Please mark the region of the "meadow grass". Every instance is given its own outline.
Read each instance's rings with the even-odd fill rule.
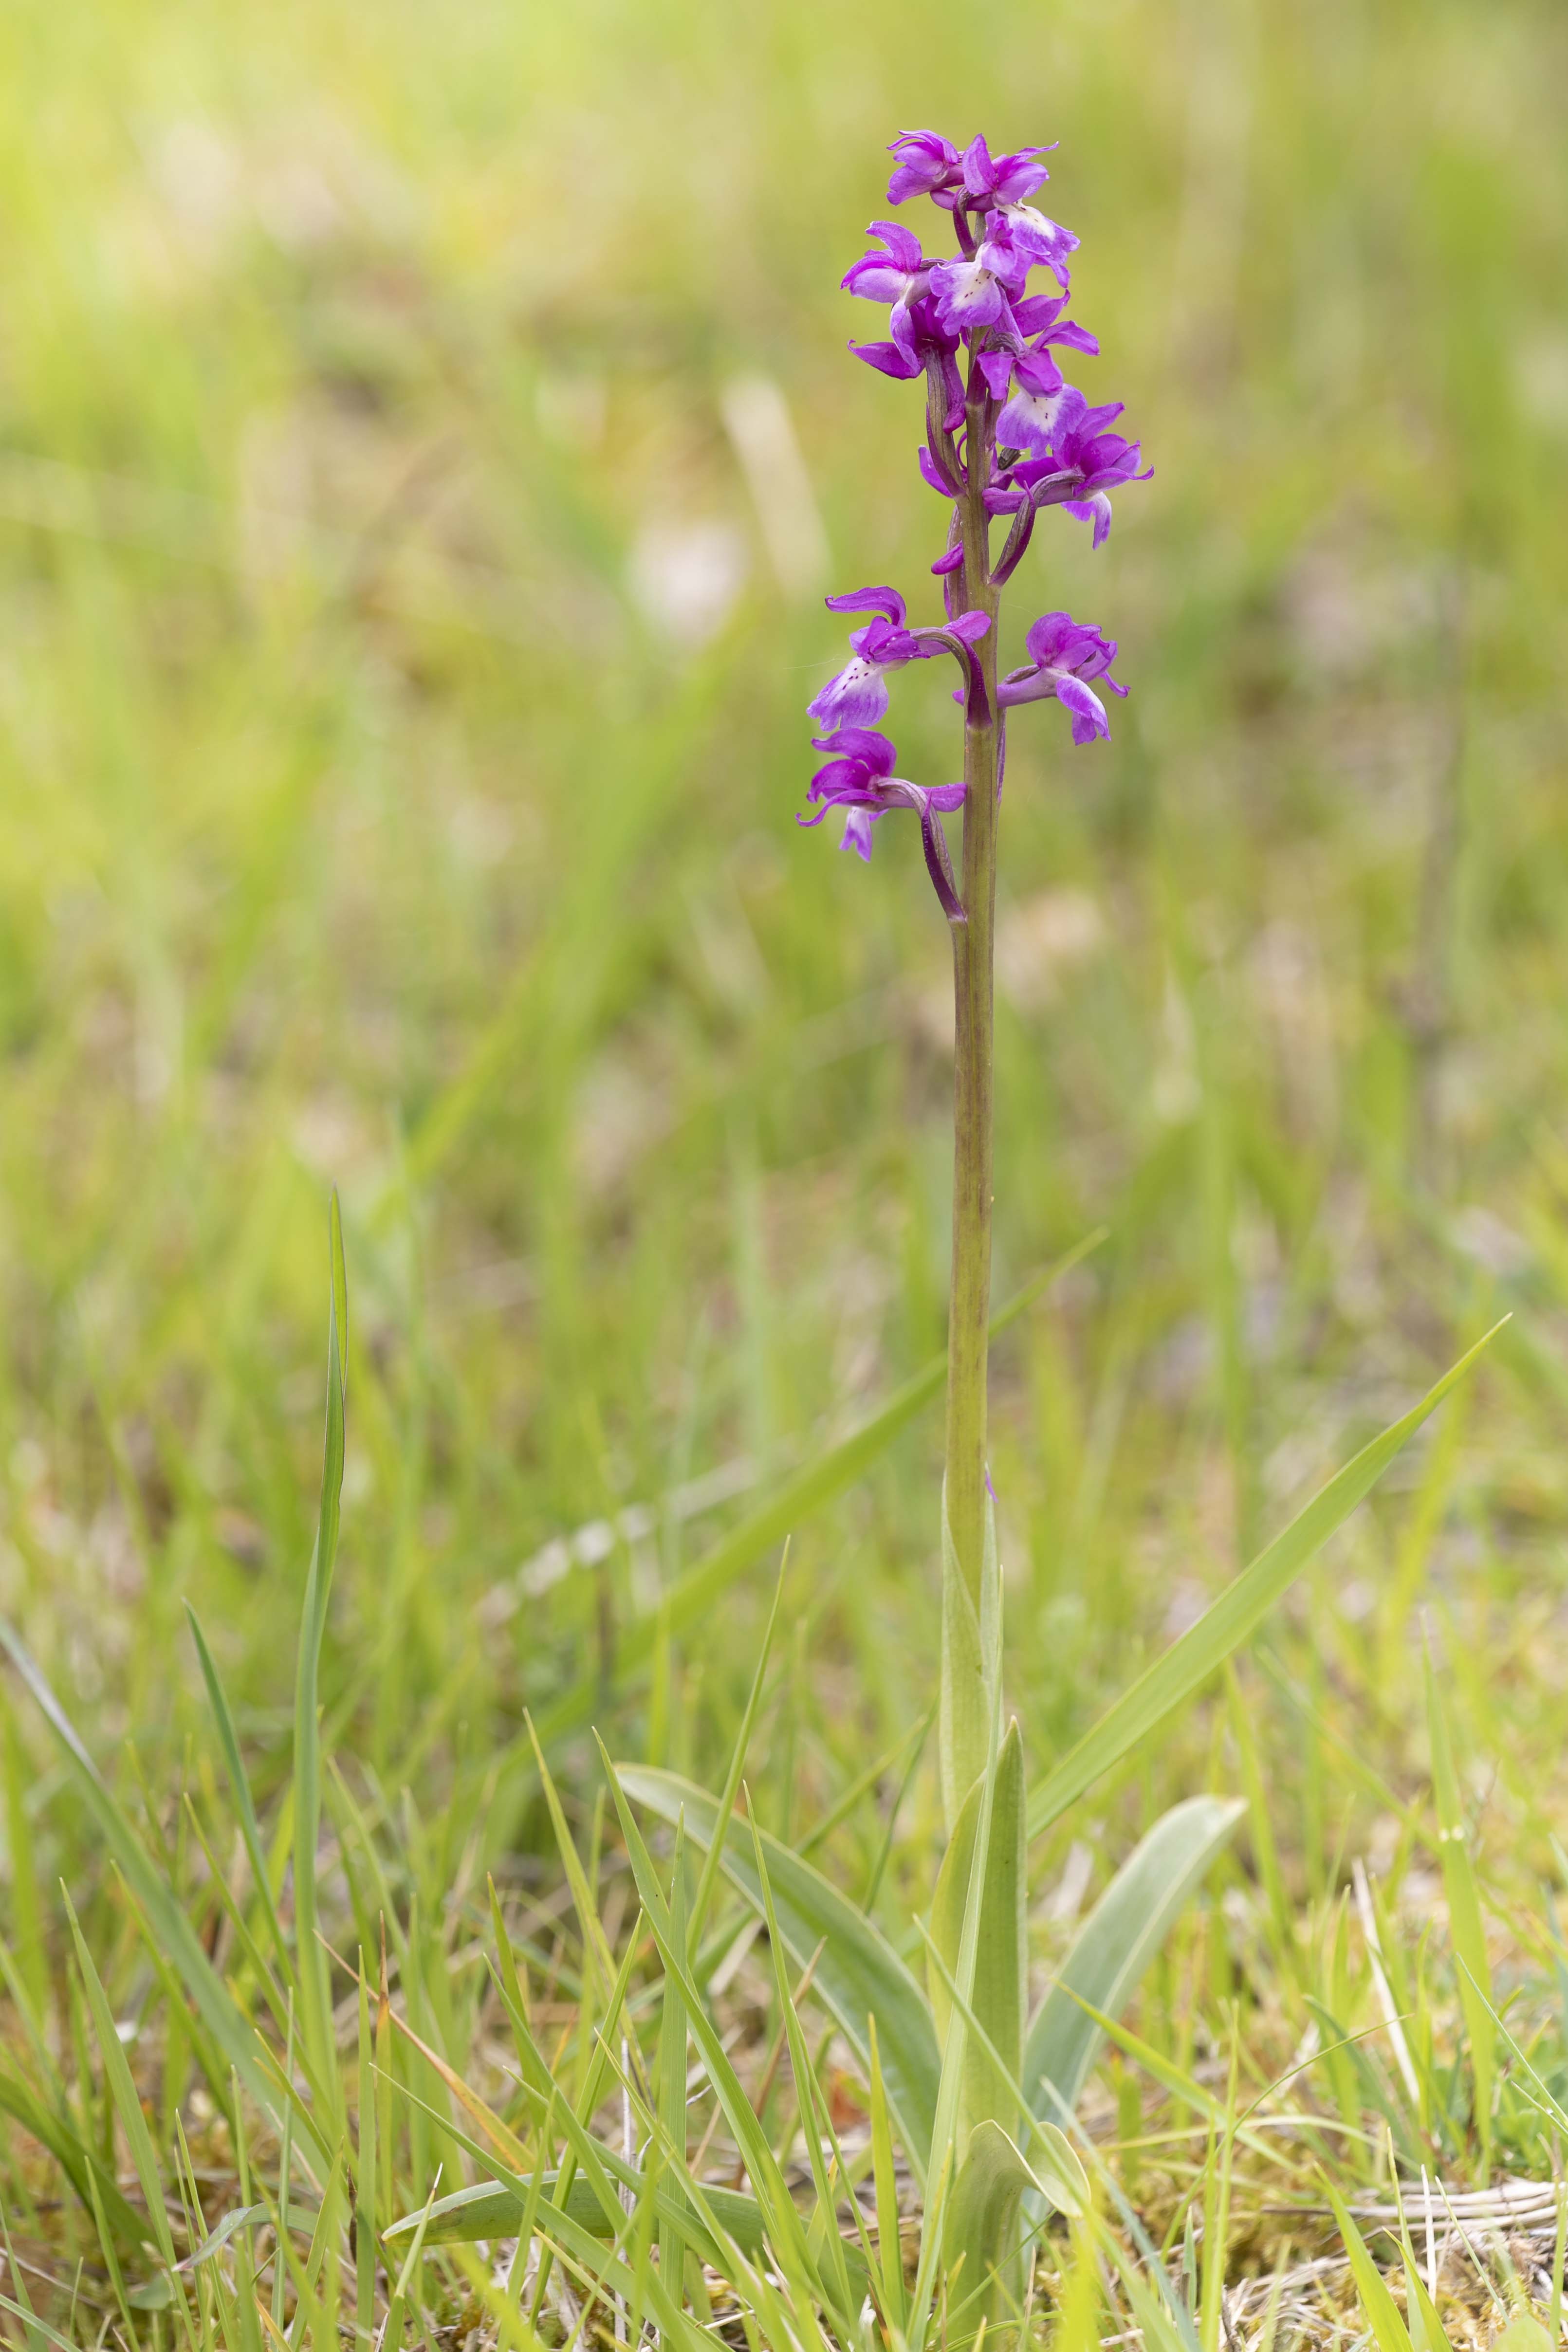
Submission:
[[[1044,2242],[1038,2301],[1065,2351],[1131,2326],[1214,2352],[1222,2335],[1373,2327],[1389,2316],[1344,2252],[1330,2189],[1360,2213],[1396,2315],[1421,2307],[1400,2266],[1388,2157],[1443,2183],[1448,2331],[1483,2336],[1533,2294],[1555,2321],[1550,2198],[1507,2241],[1456,2234],[1457,2200],[1503,2174],[1550,2179],[1567,2095],[1562,1893],[1563,1534],[1568,1520],[1565,58],[1556,10],[1329,3],[252,10],[18,0],[0,26],[0,1610],[80,1739],[75,1755],[16,1669],[2,1681],[5,2001],[0,2007],[5,2328],[27,2344],[559,2338],[577,2323],[548,2264],[517,2303],[467,2247],[369,2257],[393,2220],[510,2137],[513,2170],[542,2126],[518,2018],[556,2070],[564,2106],[671,2137],[639,1895],[588,1733],[616,1756],[723,1782],[762,1648],[783,1538],[784,1598],[744,1754],[752,1805],[921,1962],[912,1909],[941,1843],[934,1753],[922,1747],[939,1601],[931,1501],[941,1415],[914,1395],[885,1433],[873,1417],[941,1355],[952,1060],[946,942],[910,845],[887,843],[869,873],[795,827],[809,758],[802,707],[837,656],[824,590],[919,577],[931,517],[908,489],[915,415],[853,363],[837,286],[904,123],[1062,140],[1049,192],[1084,237],[1074,293],[1158,472],[1092,558],[1068,526],[1038,534],[1025,567],[1039,603],[1114,625],[1131,693],[1113,741],[1017,740],[1009,764],[998,933],[996,1297],[1106,1234],[995,1351],[993,1464],[1009,1598],[1008,1695],[1037,1781],[1139,1672],[1376,1428],[1510,1308],[1486,1360],[1269,1621],[1248,1654],[1033,1849],[1032,1960],[1042,1980],[1110,1873],[1167,1805],[1204,1790],[1247,1800],[1243,1834],[1184,1916],[1091,2086],[1084,2112],[1109,2254],[1082,2221]],[[787,2173],[813,2083],[765,1938],[738,1952],[735,1897],[720,1890],[708,1932],[736,2075]],[[320,1481],[327,1203],[343,1204],[349,1410],[339,1550],[330,1594],[308,1588]],[[285,2146],[276,2087],[249,2043],[226,2042],[228,1987],[289,2019],[321,2146]],[[803,1998],[823,2116],[879,2165],[875,2101]],[[912,684],[898,734],[933,774],[950,740],[945,679]],[[566,1876],[524,1709],[581,1854]],[[295,1941],[304,1885],[347,1967]],[[170,2287],[226,2213],[263,2210]],[[732,2120],[690,2108],[728,2166]]]

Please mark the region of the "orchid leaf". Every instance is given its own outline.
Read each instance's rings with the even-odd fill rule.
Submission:
[[[1078,1996],[1106,2015],[1119,2016],[1198,1883],[1236,1827],[1245,1808],[1241,1801],[1199,1797],[1173,1807],[1150,1831],[1105,1890],[1069,1948],[1057,1980],[1029,2027],[1021,2073],[1035,2114],[1050,2120],[1075,2108],[1103,2037],[1100,2025],[1080,2007]]]
[[[966,2052],[964,2094],[960,2111],[960,2134],[986,2117],[1008,2120],[1014,2114],[1023,2042],[1026,1970],[1025,1918],[1024,1757],[1016,1721],[1010,1725],[998,1755],[972,2000],[973,2014],[1005,2065],[1004,2072],[973,2034]],[[956,1973],[983,1785],[977,1778],[963,1805],[939,1874],[931,1916],[931,1940],[949,1969]],[[952,2007],[941,1969],[928,1968],[928,1989],[939,2047],[944,2044]]]

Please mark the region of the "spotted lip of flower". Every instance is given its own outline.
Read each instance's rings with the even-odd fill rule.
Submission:
[[[953,210],[963,186],[963,169],[958,151],[951,142],[928,130],[900,134],[888,150],[899,162],[888,189],[888,201],[897,205],[920,194],[928,194],[945,209]]]
[[[796,817],[802,826],[820,824],[829,807],[844,807],[847,818],[840,846],[869,861],[872,827],[879,817],[897,808],[910,808],[920,816],[925,858],[933,886],[950,922],[965,920],[938,814],[963,806],[965,787],[959,783],[927,789],[893,774],[898,753],[890,740],[875,730],[846,726],[830,736],[813,739],[815,748],[830,755],[826,764],[813,774],[807,792],[808,802],[818,806],[817,815]]]
[[[889,587],[869,587],[826,599],[828,609],[837,612],[870,611],[875,616],[849,637],[854,657],[808,704],[808,715],[824,727],[860,730],[872,727],[889,708],[886,674],[912,661],[931,658],[946,650],[959,654],[984,635],[991,624],[984,612],[971,610],[939,626],[911,630],[907,627],[905,601],[898,592]]]
[[[1030,663],[1010,673],[998,686],[998,698],[1004,709],[1039,699],[1057,698],[1068,710],[1074,744],[1083,745],[1110,735],[1106,708],[1087,682],[1097,678],[1114,694],[1124,697],[1128,689],[1108,674],[1117,650],[1116,641],[1105,639],[1093,625],[1078,624],[1065,612],[1055,612],[1037,618],[1026,635]]]
[[[949,332],[974,331],[984,327],[996,327],[1016,346],[1020,340],[1011,305],[1023,294],[1030,262],[1016,250],[1000,213],[989,215],[987,236],[973,255],[932,265],[928,280],[936,302],[938,323]]]

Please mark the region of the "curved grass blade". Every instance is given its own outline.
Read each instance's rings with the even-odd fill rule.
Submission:
[[[1238,1649],[1289,1585],[1363,1500],[1406,1442],[1466,1373],[1495,1335],[1501,1322],[1478,1340],[1411,1411],[1372,1441],[1323,1487],[1289,1525],[1230,1585],[1194,1624],[1139,1677],[1093,1728],[1057,1764],[1036,1792],[1029,1808],[1029,1834],[1038,1836],[1107,1771],[1124,1758]]]
[[[1025,2045],[1022,2081],[1035,2114],[1050,2120],[1076,2106],[1103,2036],[1075,1995],[1114,2018],[1132,1993],[1194,1888],[1232,1833],[1245,1808],[1241,1801],[1200,1797],[1175,1806],[1157,1822],[1112,1880],[1073,1941],[1057,1980],[1032,2021]]]
[[[821,1945],[814,1987],[869,2076],[867,2015],[876,2012],[884,2084],[896,2130],[914,2168],[922,2168],[935,2119],[941,2059],[929,2010],[917,1981],[874,1925],[819,1873],[764,1831],[759,1832],[781,1937],[797,1968],[805,1968]],[[652,1767],[627,1765],[616,1768],[626,1794],[672,1825],[684,1814],[687,1837],[707,1851],[715,1841],[718,1809],[712,1796],[674,1774]],[[749,1824],[731,1819],[722,1842],[722,1864],[730,1882],[761,1917],[765,1912]]]
[[[187,1600],[185,1610],[216,1726],[258,1897],[262,1906],[285,1983],[295,1981],[293,1963],[276,1907],[258,1820],[233,1719],[224,1687],[195,1612]]]

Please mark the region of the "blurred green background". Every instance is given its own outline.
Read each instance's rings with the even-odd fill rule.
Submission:
[[[869,871],[794,823],[811,763],[803,704],[843,655],[821,593],[886,578],[931,613],[942,515],[913,474],[920,398],[847,357],[877,316],[836,290],[885,198],[885,142],[903,125],[1061,143],[1043,202],[1081,236],[1073,304],[1105,352],[1076,372],[1092,398],[1123,397],[1156,476],[1121,500],[1110,545],[1048,516],[1012,592],[1005,658],[1036,612],[1064,604],[1122,642],[1113,743],[1079,753],[1048,707],[1014,727],[1002,853],[997,1291],[1105,1222],[1111,1239],[999,1353],[996,1454],[1018,1699],[1037,1757],[1068,1736],[1310,1487],[1507,1303],[1521,1308],[1443,1458],[1362,1517],[1306,1593],[1297,1657],[1395,1764],[1417,1590],[1460,1620],[1455,1665],[1548,1722],[1560,1661],[1568,1349],[1564,455],[1568,448],[1568,20],[1548,1],[835,5],[815,1],[237,6],[14,0],[0,24],[0,1594],[101,1754],[130,1734],[156,1788],[199,1717],[181,1601],[198,1604],[259,1758],[281,1759],[319,1458],[327,1188],[342,1188],[353,1317],[349,1480],[327,1675],[335,1736],[392,1785],[485,1791],[529,1705],[612,1664],[618,1632],[753,1492],[942,1346],[951,1045],[946,940],[910,829],[886,828]],[[802,1748],[775,1769],[832,1777],[896,1739],[926,1701],[934,1637],[936,1414],[794,1550]],[[705,1769],[732,1719],[768,1576],[760,1568],[623,1717],[628,1737]],[[955,719],[936,667],[898,681],[890,729],[913,775],[955,773]],[[1286,1843],[1321,1801],[1290,1725],[1268,1730]],[[1200,1715],[1171,1769],[1203,1769]]]

